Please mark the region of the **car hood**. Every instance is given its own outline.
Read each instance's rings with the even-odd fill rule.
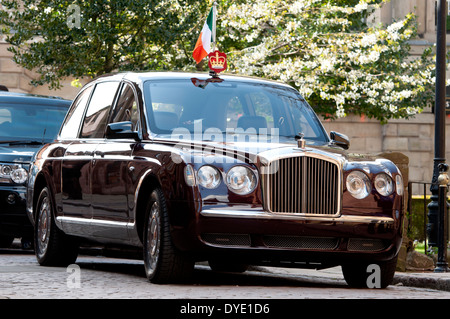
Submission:
[[[243,160],[253,162],[256,158],[270,160],[276,157],[290,154],[294,152],[303,153],[319,153],[325,156],[330,156],[341,162],[367,162],[376,161],[381,157],[368,154],[352,153],[330,143],[324,142],[313,142],[308,140],[305,148],[299,148],[297,142],[292,138],[281,138],[276,142],[253,141],[243,142],[230,141],[220,142],[212,141],[178,140],[169,139],[164,141],[159,139],[159,142],[165,142],[180,149],[184,153],[189,152],[203,156],[208,152],[219,154],[226,156],[237,156]]]
[[[11,146],[7,145],[0,145],[0,162],[15,163],[20,163],[25,164],[30,163],[34,155],[43,145],[15,145]]]

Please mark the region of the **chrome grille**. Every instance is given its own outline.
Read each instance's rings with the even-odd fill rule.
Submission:
[[[334,215],[339,213],[340,203],[340,174],[337,164],[323,159],[304,155],[295,157],[284,158],[271,162],[268,171],[272,173],[264,175],[266,205],[269,210],[274,213],[288,213],[322,215]]]
[[[339,242],[339,238],[317,237],[312,237],[290,236],[285,236],[267,235],[263,237],[264,244],[269,247],[276,248],[290,248],[307,249],[330,250],[334,249],[338,246]]]

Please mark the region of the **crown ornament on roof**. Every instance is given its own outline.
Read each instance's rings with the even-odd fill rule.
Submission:
[[[225,53],[218,51],[220,50],[216,50],[208,54],[209,59],[208,66],[210,70],[216,73],[219,73],[227,69],[227,57]]]

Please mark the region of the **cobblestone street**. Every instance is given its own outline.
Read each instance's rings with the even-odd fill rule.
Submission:
[[[384,290],[374,289],[350,289],[333,269],[326,271],[267,268],[256,268],[243,274],[232,274],[212,272],[206,265],[198,265],[191,281],[185,284],[171,285],[156,285],[149,283],[145,277],[143,262],[134,260],[87,256],[80,256],[77,261],[78,268],[65,268],[43,267],[38,265],[32,253],[23,254],[15,252],[10,254],[4,252],[0,254],[0,298],[5,299],[144,299],[256,299],[260,300],[281,299],[338,299],[342,298],[381,299],[407,298],[412,299],[450,299],[450,292],[393,285]]]

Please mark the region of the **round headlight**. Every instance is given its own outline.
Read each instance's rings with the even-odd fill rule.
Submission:
[[[397,175],[395,179],[396,183],[396,190],[398,195],[403,195],[404,191],[404,187],[403,180],[401,176],[402,175]]]
[[[347,190],[351,193],[352,196],[358,199],[361,199],[366,197],[370,194],[371,190],[371,186],[369,178],[366,174],[361,171],[353,171],[347,176],[346,183]]]
[[[220,176],[220,172],[215,168],[211,166],[207,165],[201,167],[198,171],[197,176],[198,183],[202,186],[209,189],[213,189],[217,187],[220,183],[221,179]]]
[[[24,183],[27,179],[27,175],[28,177],[27,171],[23,168],[19,168],[12,170],[12,171],[10,175],[12,181],[18,184]]]
[[[229,189],[234,192],[241,195],[245,195],[253,192],[256,187],[257,183],[257,178],[252,170],[247,167],[243,166],[235,166],[229,170],[226,176],[226,183]]]
[[[383,196],[388,196],[392,194],[393,190],[393,182],[391,178],[386,174],[385,173],[381,173],[376,176],[374,182],[376,190]]]

